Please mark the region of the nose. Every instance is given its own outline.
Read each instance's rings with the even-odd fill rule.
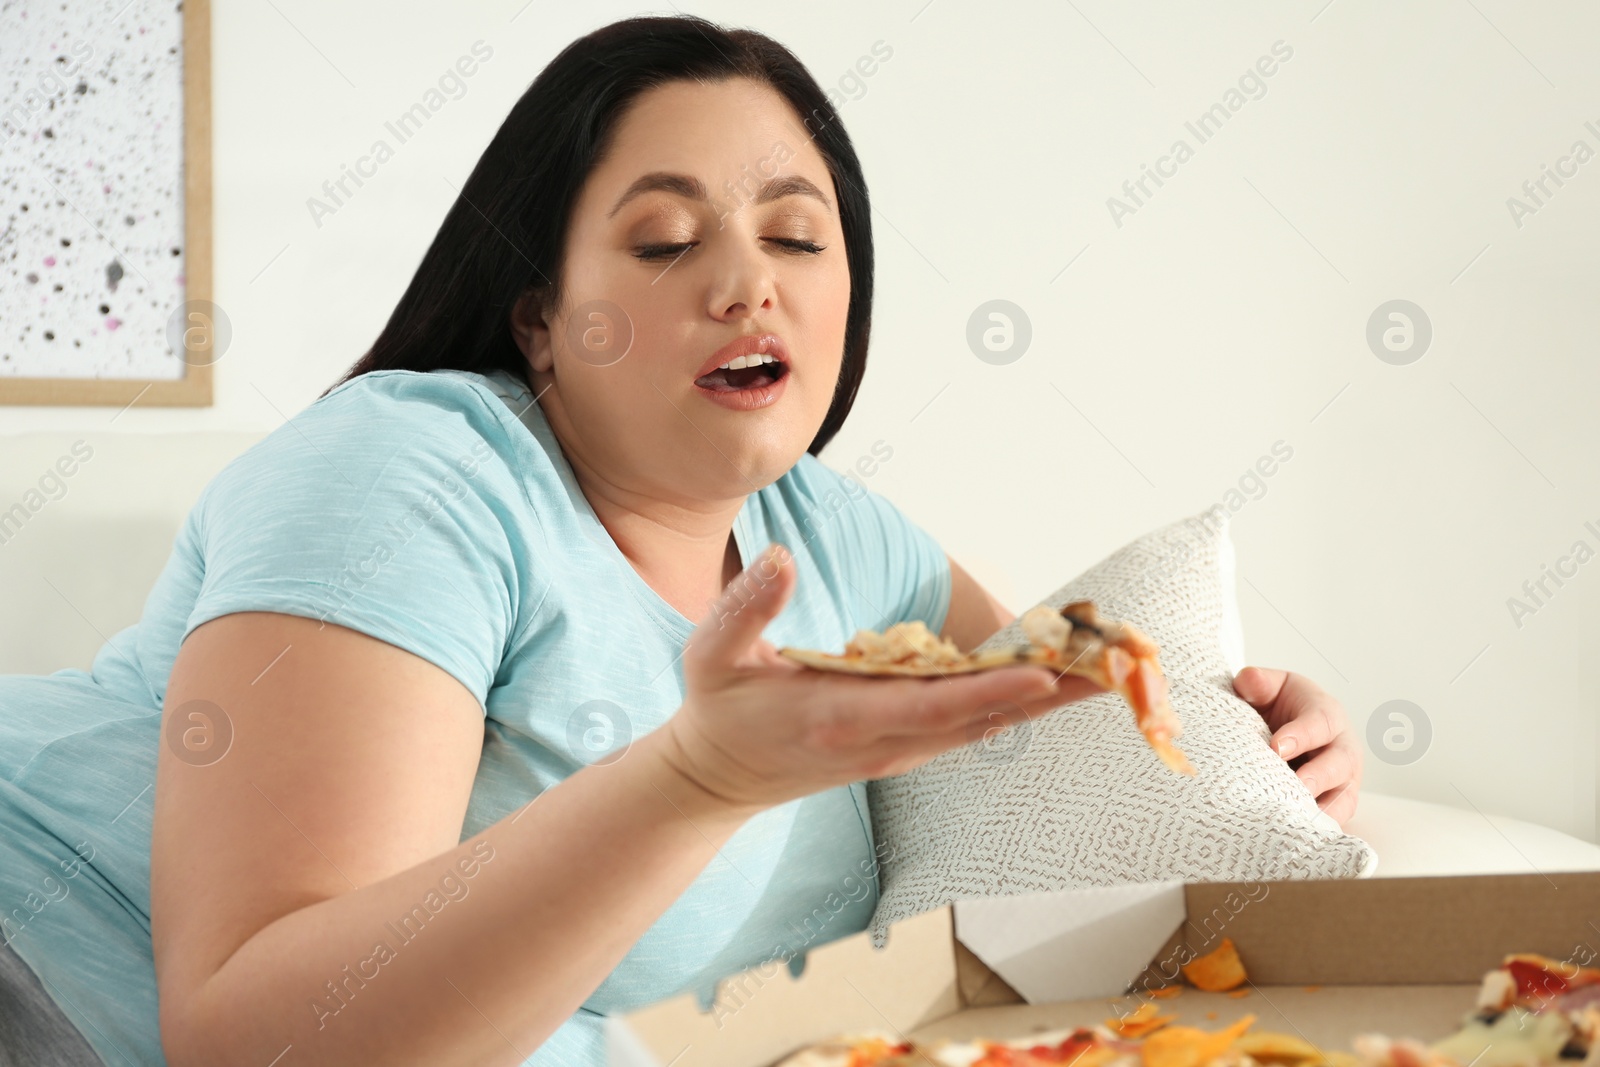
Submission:
[[[742,248],[729,252],[728,259],[721,265],[708,296],[708,312],[717,321],[730,321],[768,314],[774,309],[776,288],[771,268],[760,248]]]

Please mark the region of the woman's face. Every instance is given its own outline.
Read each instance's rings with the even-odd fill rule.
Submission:
[[[529,359],[538,400],[575,469],[617,491],[675,503],[739,498],[776,480],[806,452],[830,405],[842,362],[850,281],[835,189],[825,163],[788,102],[764,84],[741,78],[710,84],[675,82],[642,93],[618,124],[610,152],[587,179],[574,208],[565,248],[565,301],[541,319],[526,299],[513,316],[513,329]],[[776,401],[742,410],[719,402],[695,383],[709,359],[737,337],[775,333],[787,349],[788,363]],[[764,198],[763,187],[773,179],[792,179]]]

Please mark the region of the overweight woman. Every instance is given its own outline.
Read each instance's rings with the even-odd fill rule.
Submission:
[[[839,648],[856,631],[914,619],[969,649],[1014,617],[897,509],[815,458],[844,422],[866,367],[874,274],[869,203],[858,157],[823,92],[792,54],[766,37],[685,17],[616,22],[572,43],[533,81],[484,152],[375,345],[337,385],[218,473],[192,509],[139,622],[106,642],[90,669],[0,679],[0,1036],[17,1062],[200,1065],[521,1064],[600,1067],[604,1016],[690,989],[704,995],[718,976],[799,950],[794,929],[846,880],[875,866],[864,780],[903,772],[974,737],[998,701],[1035,716],[1096,692],[1089,682],[1028,667],[943,679],[865,679],[803,671],[775,655],[776,645]],[[1355,804],[1361,764],[1339,704],[1304,677],[1249,667],[1236,681],[1326,809],[1342,822]],[[823,941],[866,927],[875,887],[851,900]]]

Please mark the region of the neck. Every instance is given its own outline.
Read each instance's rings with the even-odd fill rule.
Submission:
[[[613,483],[570,456],[569,461],[580,489],[624,557],[652,589],[687,618],[698,620],[742,567],[732,526],[746,499],[742,496],[722,500],[688,502],[664,499]]]
[[[543,388],[535,398],[585,498],[629,564],[653,590],[688,619],[698,620],[742,568],[732,526],[747,498],[745,493],[721,497],[689,497],[661,492],[656,487],[622,483],[593,464],[581,442],[569,437],[565,413],[554,388],[545,399]]]

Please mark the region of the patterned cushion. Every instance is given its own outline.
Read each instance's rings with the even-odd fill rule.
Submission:
[[[892,923],[960,899],[1155,881],[1236,881],[1360,877],[1372,874],[1377,857],[1365,841],[1339,831],[1268,743],[1271,734],[1258,712],[1234,694],[1230,680],[1240,655],[1226,512],[1220,506],[1152,532],[1124,547],[1041,601],[1055,609],[1074,599],[1092,599],[1104,615],[1132,622],[1156,640],[1183,731],[1178,743],[1198,772],[1192,779],[1167,770],[1137,732],[1131,711],[1120,695],[1103,693],[941,754],[906,774],[869,783],[870,808],[880,863],[881,896],[870,926],[879,945]],[[1015,621],[986,640],[980,650],[1025,642]]]

